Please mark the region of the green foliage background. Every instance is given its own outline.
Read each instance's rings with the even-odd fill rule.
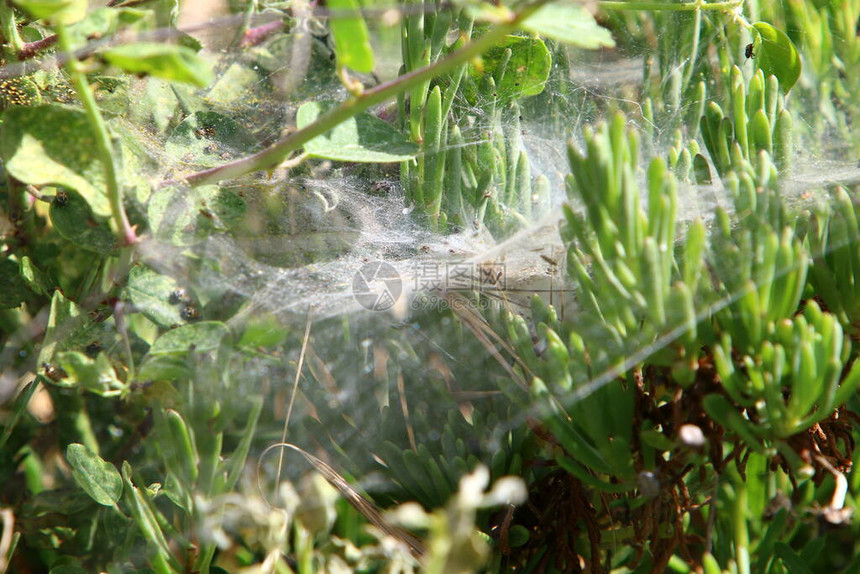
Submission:
[[[0,3],[0,33],[3,37],[0,219],[0,404],[0,572],[663,572],[750,573],[857,572],[856,471],[860,242],[856,162],[860,53],[858,0],[686,2],[511,3],[232,2],[221,29],[223,54],[177,27],[180,2],[13,1]],[[368,199],[385,192],[435,244],[478,230],[501,242],[548,219],[557,224],[564,260],[546,262],[566,275],[523,307],[494,280],[476,290],[430,294],[437,305],[394,323],[386,313],[342,313],[299,321],[259,302],[269,276],[249,276],[243,289],[225,280],[247,257],[261,268],[309,270],[354,249],[363,231],[337,201],[302,182],[359,180]],[[585,62],[641,56],[642,72],[607,95],[576,87],[570,76]],[[567,140],[561,177],[540,169],[523,139],[534,125],[546,140]],[[682,194],[708,197],[719,191],[727,200],[702,217],[686,217]],[[242,256],[214,257],[214,245],[240,245]],[[382,53],[399,53],[388,77]],[[410,258],[437,247],[413,245]]]

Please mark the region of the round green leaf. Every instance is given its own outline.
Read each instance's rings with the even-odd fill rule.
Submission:
[[[305,146],[305,150],[310,156],[339,161],[381,163],[406,161],[414,157],[418,151],[418,146],[410,141],[388,123],[370,114],[361,113],[343,122],[327,133],[311,140]],[[301,129],[311,124],[333,107],[337,106],[337,102],[309,102],[300,107],[297,114],[297,127]]]
[[[528,529],[521,525],[514,525],[509,529],[508,540],[508,546],[512,548],[517,548],[525,545],[530,540],[530,533]]]
[[[106,255],[112,254],[116,249],[117,239],[106,220],[95,216],[87,203],[81,195],[72,190],[61,190],[63,200],[55,199],[52,203],[49,211],[52,223],[59,234],[66,239],[84,249]]]
[[[268,265],[279,267],[296,267],[331,260],[353,249],[361,230],[361,219],[344,202],[334,206],[321,194],[312,194],[298,186],[274,187],[262,185],[247,189],[248,211],[241,223],[231,230],[237,246],[252,258]]]
[[[149,223],[157,239],[179,246],[193,245],[207,238],[214,232],[229,230],[244,217],[246,209],[245,201],[234,191],[211,185],[187,189],[172,187],[161,188],[152,195],[148,208]]]
[[[178,162],[194,169],[219,165],[232,158],[249,154],[259,147],[257,142],[249,132],[229,117],[215,112],[196,112],[178,125],[168,138],[165,148],[168,154]]]
[[[41,92],[38,85],[29,77],[18,77],[2,80],[0,80],[0,109],[5,109],[12,106],[34,106],[42,103],[42,99]]]
[[[205,87],[213,81],[214,75],[209,65],[191,49],[181,45],[146,43],[121,45],[107,50],[101,55],[107,62],[130,73],[155,76],[168,80],[188,83],[201,88]]]
[[[199,352],[207,352],[217,350],[223,338],[229,333],[229,328],[222,322],[201,322],[183,326],[167,332],[156,340],[150,350],[151,355],[188,353],[192,351]]]
[[[163,382],[187,380],[191,375],[191,369],[187,361],[182,357],[174,355],[158,355],[154,356],[149,356],[146,361],[142,364],[137,373],[138,380],[143,381]],[[173,396],[176,394],[175,388],[168,384],[156,390],[156,395],[163,395],[171,399],[178,398]]]
[[[96,215],[110,216],[110,208],[105,189],[103,166],[98,155],[96,141],[83,111],[56,104],[46,104],[32,107],[12,107],[3,113],[3,128],[0,132],[0,154],[7,172],[20,181],[37,186],[46,185],[61,185],[78,191]]]
[[[504,74],[497,91],[500,98],[517,98],[536,95],[541,93],[549,76],[553,58],[542,39],[517,36],[509,36],[504,44],[492,49],[483,57],[486,72],[496,76],[495,71],[499,65],[505,65]],[[510,58],[505,62],[505,56],[509,48],[511,52]]]
[[[73,476],[84,491],[98,503],[107,506],[112,506],[119,500],[123,488],[121,476],[115,467],[81,444],[73,443],[68,446],[66,455],[67,459],[73,470]]]
[[[172,303],[171,298],[179,286],[173,278],[160,274],[145,266],[137,266],[131,269],[124,292],[124,297],[131,301],[134,306],[135,310],[142,312],[145,316],[161,327],[167,328],[184,323],[180,315],[182,308],[181,303]]]
[[[801,72],[801,61],[796,48],[786,33],[764,22],[758,22],[753,25],[760,36],[754,51],[756,65],[767,75],[774,75],[779,81],[780,86],[786,94],[797,81]]]
[[[569,45],[587,49],[597,49],[603,47],[614,47],[615,43],[608,30],[598,25],[593,16],[582,4],[576,3],[553,2],[545,5],[537,11],[521,25],[524,29]]]
[[[285,341],[290,331],[273,315],[264,315],[257,317],[252,317],[245,326],[245,329],[239,341],[239,345],[245,347],[267,347],[279,345]]]

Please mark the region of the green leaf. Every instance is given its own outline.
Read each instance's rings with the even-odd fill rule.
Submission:
[[[181,165],[194,169],[219,165],[232,158],[246,155],[257,150],[260,146],[254,136],[228,116],[214,112],[196,112],[181,122],[170,135],[165,145],[165,151]]]
[[[69,27],[69,31],[77,44],[84,45],[90,39],[108,37],[118,32],[121,27],[133,24],[145,18],[147,13],[145,11],[132,8],[102,7],[93,10],[86,14],[85,18]]]
[[[168,469],[176,474],[182,481],[184,487],[190,490],[197,481],[199,472],[198,465],[199,459],[192,435],[185,420],[179,412],[169,408],[165,413],[165,419],[170,441],[164,448]]]
[[[229,230],[245,216],[246,202],[233,191],[213,185],[190,188],[163,187],[157,190],[151,198],[148,208],[149,223],[156,238],[174,245],[183,246],[193,245],[211,236],[213,232]]]
[[[26,411],[32,397],[36,389],[39,384],[38,379],[33,379],[23,387],[15,398],[14,403],[10,404],[11,397],[7,400],[7,404],[12,407],[7,411],[9,414],[3,430],[0,434],[0,449],[4,448],[21,418]]]
[[[712,183],[712,177],[708,161],[701,153],[697,153],[693,159],[693,167],[696,185],[708,185]]]
[[[239,346],[248,347],[272,347],[283,343],[289,332],[282,322],[272,315],[252,316],[246,325],[239,342]]]
[[[56,104],[46,104],[32,107],[10,107],[3,115],[3,128],[0,132],[0,155],[4,162],[5,170],[19,181],[37,186],[46,185],[61,185],[78,191],[98,216],[109,216],[111,212],[105,189],[103,166],[98,155],[96,141],[83,111]]]
[[[108,340],[116,335],[112,320],[94,321],[74,302],[66,298],[61,291],[57,290],[53,294],[47,328],[37,362],[40,364],[53,361],[55,354],[59,351],[84,347],[94,341]]]
[[[641,431],[640,436],[642,442],[647,445],[650,446],[659,451],[664,451],[668,452],[674,449],[677,443],[661,432],[654,429],[646,429]]]
[[[20,274],[27,286],[34,292],[40,295],[50,296],[54,289],[55,283],[43,272],[35,265],[29,256],[25,256],[21,258],[20,269]],[[0,293],[6,294],[4,290],[0,288]],[[0,268],[0,277],[2,277],[2,268]],[[0,279],[0,284],[2,284],[2,279]]]
[[[25,281],[21,274],[20,265],[13,260],[8,258],[0,259],[0,309],[14,308],[20,305],[27,297],[27,290]]]
[[[254,437],[257,424],[263,405],[263,396],[253,397],[250,411],[247,416],[247,423],[238,446],[233,452],[229,460],[226,465],[229,470],[224,488],[228,490],[234,487],[244,469],[248,454]]]
[[[526,545],[530,538],[530,530],[523,526],[518,524],[511,527],[508,536],[508,546],[511,548],[517,548]]]
[[[753,25],[759,35],[759,41],[755,51],[755,59],[757,67],[761,69],[765,75],[774,75],[779,81],[779,85],[786,94],[796,84],[801,72],[801,61],[797,50],[790,38],[782,31],[764,22],[758,22]]]
[[[505,65],[505,70],[497,90],[500,97],[505,98],[517,98],[536,95],[543,92],[552,64],[552,57],[544,42],[540,39],[517,36],[508,36],[507,40],[499,46],[493,48],[483,56],[485,73],[489,73],[495,77],[495,71],[499,65]],[[511,52],[510,59],[506,59],[506,52],[509,48]]]
[[[310,140],[305,146],[305,150],[310,156],[339,161],[378,163],[398,162],[409,160],[417,154],[419,148],[388,123],[370,114],[361,113],[341,123],[326,134]],[[311,124],[330,109],[337,106],[337,102],[309,102],[300,107],[297,114],[297,127],[301,129]]]
[[[776,542],[773,547],[774,551],[781,561],[789,574],[811,574],[812,571],[804,560],[789,546],[782,542]]]
[[[527,30],[572,46],[587,49],[597,49],[603,47],[614,47],[615,43],[608,30],[598,25],[593,16],[582,4],[555,2],[543,6],[523,23],[522,27]]]
[[[703,400],[703,405],[707,414],[718,423],[728,430],[735,432],[748,448],[756,452],[763,452],[763,447],[760,440],[753,434],[750,422],[741,415],[731,404],[725,396],[716,394],[709,394]]]
[[[140,381],[155,382],[165,382],[187,380],[191,375],[191,368],[185,358],[174,355],[158,355],[154,356],[149,356],[137,371],[137,378]],[[171,390],[174,388],[167,385],[166,387]],[[168,400],[163,403],[169,404]]]
[[[355,0],[328,0],[327,7],[333,12],[329,22],[334,40],[338,64],[363,73],[369,73],[373,71],[374,65],[374,58],[366,24],[358,9],[358,5]]]
[[[81,352],[64,352],[56,354],[55,361],[68,375],[62,382],[64,386],[77,385],[102,397],[118,396],[125,386],[123,382],[118,379],[116,373],[107,356],[101,352],[94,360]]]
[[[122,478],[116,468],[83,445],[78,443],[72,443],[67,448],[66,458],[73,470],[73,476],[84,491],[98,503],[107,506],[112,506],[119,500],[123,489]]]
[[[12,106],[33,106],[41,104],[43,100],[40,86],[30,78],[22,76],[3,80],[0,84],[0,109],[5,109]]]
[[[187,353],[192,351],[199,352],[207,352],[217,350],[223,338],[229,333],[229,328],[222,322],[201,322],[177,328],[167,332],[156,340],[150,350],[150,355],[177,354]]]
[[[131,301],[137,311],[141,312],[153,322],[162,327],[167,328],[184,323],[180,313],[183,307],[182,303],[178,301],[174,303],[175,293],[179,286],[173,278],[157,273],[148,267],[140,265],[131,269],[124,292],[123,297]]]
[[[57,232],[66,239],[81,248],[105,255],[109,255],[115,252],[117,247],[116,237],[105,218],[96,217],[86,200],[79,194],[73,190],[63,191],[63,201],[55,199],[52,203],[49,211],[52,223]]]
[[[88,4],[87,0],[14,0],[14,4],[27,12],[36,19],[49,19],[58,23],[67,24],[78,21],[85,16]]]
[[[122,466],[122,478],[127,488],[127,495],[128,508],[144,539],[150,542],[155,551],[154,555],[150,560],[155,562],[161,566],[155,570],[161,572],[180,571],[181,567],[171,553],[169,545],[160,524],[167,523],[162,514],[156,509],[147,495],[147,491],[134,486],[131,479],[132,469],[126,460]]]
[[[208,63],[199,56],[190,48],[179,45],[147,43],[121,45],[102,52],[102,57],[111,64],[133,74],[150,75],[168,80],[188,83],[201,88],[208,86],[214,79],[214,75]]]

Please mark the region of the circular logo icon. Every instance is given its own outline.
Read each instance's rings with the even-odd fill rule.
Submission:
[[[353,295],[357,302],[367,309],[374,311],[385,311],[394,306],[402,292],[402,280],[396,269],[389,264],[381,261],[373,261],[365,264],[355,273],[352,284]]]

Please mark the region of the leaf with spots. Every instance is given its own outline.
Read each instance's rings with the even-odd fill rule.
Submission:
[[[195,169],[216,166],[228,160],[257,151],[259,145],[253,136],[239,124],[227,116],[214,112],[196,112],[180,123],[169,136],[165,146],[167,153],[183,165]]]
[[[180,315],[183,303],[177,295],[179,287],[175,280],[168,276],[160,274],[146,266],[138,265],[131,269],[123,295],[133,304],[134,308],[161,327],[168,328],[174,325],[179,325],[184,322]]]
[[[11,107],[3,113],[3,128],[0,132],[0,154],[7,172],[21,182],[37,186],[48,185],[60,185],[76,190],[95,215],[108,217],[111,213],[106,191],[104,169],[98,156],[96,140],[83,111],[57,104],[45,104],[32,107]]]
[[[84,249],[105,255],[114,253],[117,247],[115,235],[104,218],[96,216],[90,206],[79,193],[72,190],[62,190],[51,204],[50,213],[51,220],[56,230],[62,237]]]

